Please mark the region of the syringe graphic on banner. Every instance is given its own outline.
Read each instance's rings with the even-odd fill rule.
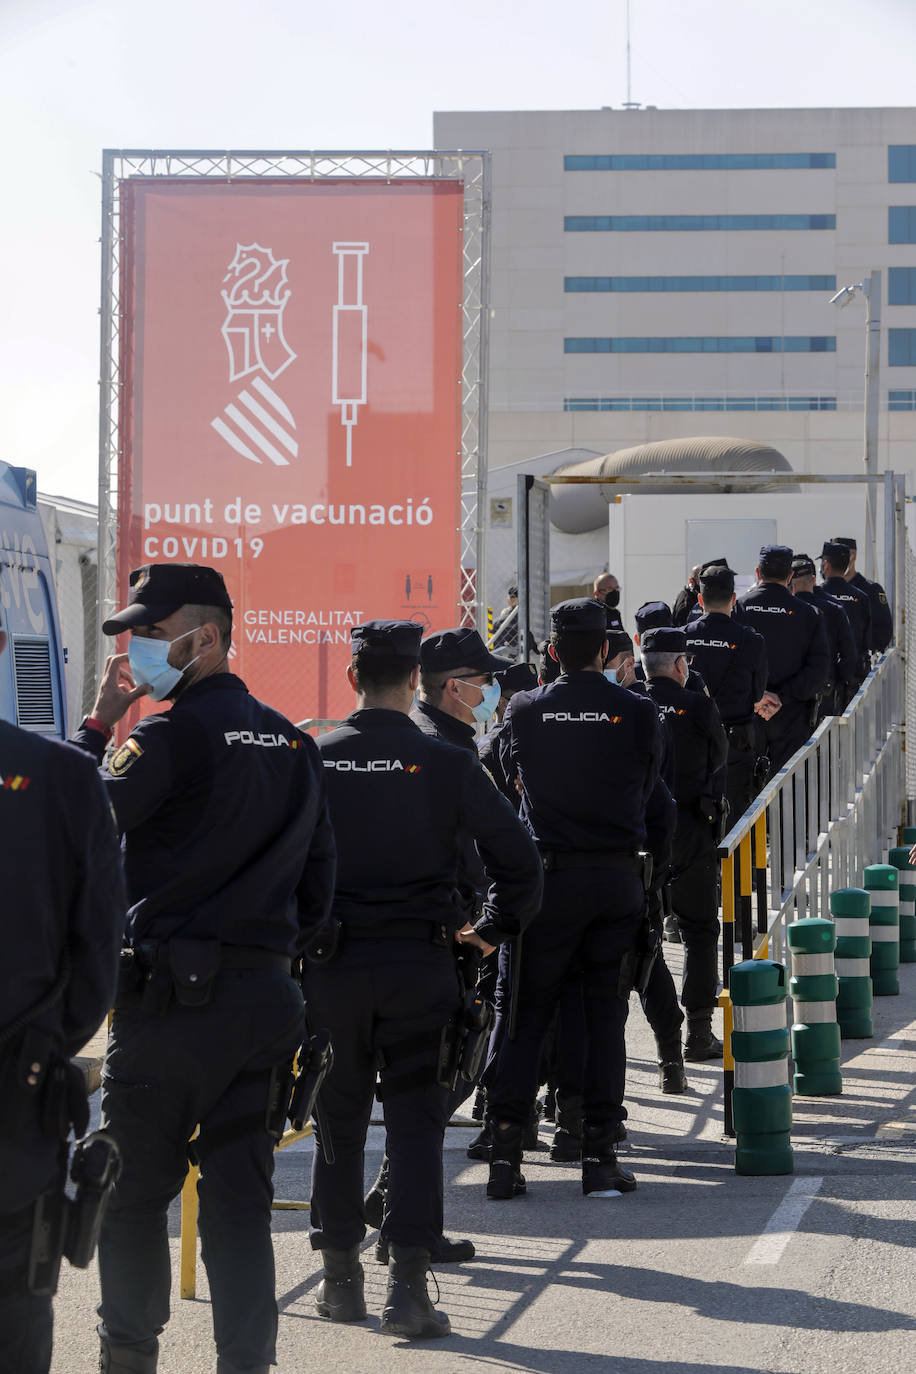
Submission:
[[[352,430],[358,419],[358,406],[366,404],[367,372],[367,307],[363,301],[363,259],[369,251],[369,243],[333,243],[333,251],[338,257],[338,300],[333,309],[332,371],[332,404],[341,406],[341,422],[346,428],[346,465],[352,466]]]

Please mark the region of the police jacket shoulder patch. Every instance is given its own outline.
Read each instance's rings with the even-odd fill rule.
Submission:
[[[136,761],[143,754],[143,750],[139,743],[131,736],[126,742],[114,752],[108,766],[108,770],[112,776],[117,777],[122,776]]]

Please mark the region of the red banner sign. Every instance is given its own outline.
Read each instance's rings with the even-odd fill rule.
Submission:
[[[345,715],[354,703],[345,679],[351,626],[377,617],[415,619],[431,629],[457,623],[460,510],[463,186],[457,182],[346,180],[312,182],[293,179],[226,182],[182,179],[131,179],[123,182],[123,311],[119,587],[123,599],[130,568],[152,561],[208,563],[223,572],[236,608],[232,666],[255,693],[295,719]]]

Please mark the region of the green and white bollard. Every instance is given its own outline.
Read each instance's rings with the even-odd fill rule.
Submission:
[[[872,950],[870,964],[874,996],[895,995],[899,993],[898,967],[899,961],[898,870],[891,865],[874,864],[864,870],[864,887],[869,893],[871,903],[870,918],[870,930],[872,941]]]
[[[786,1022],[786,969],[771,960],[748,960],[733,966],[729,973],[729,989],[733,1005],[734,1024],[731,1039],[734,1067],[733,1115],[736,1138],[735,1172],[744,1176],[792,1174],[794,1165],[790,1134],[792,1118],[791,1093],[788,1081],[789,1032]]]
[[[909,963],[916,962],[916,870],[909,862],[910,846],[901,846],[890,850],[887,861],[899,871],[899,955],[900,963]]]
[[[905,827],[902,829],[901,840],[902,844],[908,847],[912,847],[916,842],[916,827]]]
[[[795,1018],[791,1030],[792,1053],[795,1061],[794,1092],[806,1095],[834,1095],[842,1093],[842,1078],[840,1068],[840,1031],[837,1021],[836,1001],[838,988],[834,965],[836,931],[833,921],[816,918],[806,918],[787,925],[787,940],[791,955],[792,976],[789,983],[789,992],[794,1001]]]
[[[861,888],[839,889],[830,895],[830,907],[836,931],[835,969],[838,980],[836,1012],[842,1038],[867,1038],[873,1035],[872,1012],[872,988],[870,966],[871,948],[869,893]]]

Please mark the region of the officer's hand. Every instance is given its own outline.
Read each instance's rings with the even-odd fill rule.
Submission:
[[[490,945],[484,941],[468,923],[462,928],[455,932],[455,939],[458,943],[463,944],[472,945],[481,950],[484,956],[491,954],[495,950],[495,946]]]
[[[767,690],[755,705],[755,712],[765,720],[769,720],[777,713],[781,706],[781,700],[778,695]]]
[[[128,655],[123,653],[109,656],[106,662],[95,703],[90,714],[105,725],[112,726],[118,722],[134,702],[151,691],[149,684],[135,685],[127,663]]]

